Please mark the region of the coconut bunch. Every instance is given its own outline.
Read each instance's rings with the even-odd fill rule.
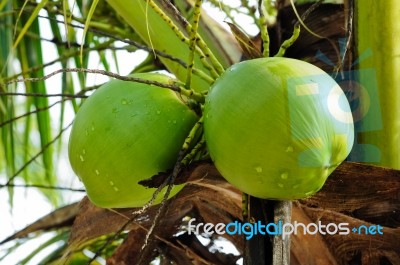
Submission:
[[[139,183],[162,172],[170,172],[178,161],[180,152],[185,142],[192,149],[200,139],[204,139],[207,151],[216,167],[227,181],[245,193],[262,199],[297,199],[311,196],[321,188],[329,175],[349,155],[354,139],[354,127],[349,104],[339,85],[326,73],[317,67],[303,61],[279,57],[248,60],[231,66],[216,80],[205,96],[205,101],[194,102],[188,97],[165,87],[157,86],[154,82],[168,86],[179,82],[163,74],[145,73],[132,76],[149,82],[113,80],[103,85],[86,100],[76,115],[69,142],[69,156],[72,168],[85,185],[89,197],[94,204],[103,207],[139,207],[151,200],[158,202],[163,198],[153,199],[156,188],[149,188]],[[204,136],[188,137],[196,125],[205,125],[200,133]],[[172,188],[171,197],[181,189],[182,184]]]

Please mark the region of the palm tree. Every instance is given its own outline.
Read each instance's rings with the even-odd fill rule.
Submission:
[[[377,3],[371,0],[355,1],[299,1],[238,1],[165,0],[51,1],[0,1],[0,132],[0,192],[5,193],[11,209],[25,202],[15,199],[26,190],[34,190],[44,196],[54,211],[7,238],[0,238],[3,251],[0,260],[4,260],[26,242],[46,234],[48,238],[20,260],[21,264],[37,259],[42,249],[47,254],[41,257],[40,264],[94,264],[107,260],[107,264],[232,264],[243,262],[250,264],[288,264],[290,255],[293,264],[311,264],[324,260],[326,264],[399,264],[400,219],[398,214],[400,183],[399,137],[399,99],[396,85],[399,81],[396,71],[399,66],[397,42],[400,30],[395,20],[399,16],[400,6],[393,0]],[[257,236],[247,242],[242,235],[207,236],[188,232],[188,225],[192,217],[203,223],[223,223],[258,220],[270,222],[279,217],[277,202],[248,197],[246,206],[242,206],[242,193],[224,180],[207,157],[207,151],[202,144],[190,164],[178,159],[176,183],[187,183],[178,195],[164,203],[143,208],[103,209],[92,204],[84,195],[85,190],[67,163],[68,139],[73,119],[83,102],[102,84],[112,78],[123,79],[129,74],[157,71],[171,74],[181,81],[180,86],[201,102],[210,86],[225,69],[237,62],[267,55],[267,51],[272,55],[279,54],[313,63],[332,75],[346,92],[353,107],[356,120],[356,147],[348,158],[358,163],[344,162],[330,177],[322,190],[312,197],[293,202],[292,211],[284,213],[283,217],[305,223],[347,223],[350,228],[366,227],[368,233],[358,230],[347,237],[335,235],[325,237],[299,234],[292,235],[290,251],[288,241],[276,242],[273,237]],[[159,187],[162,175],[144,184]],[[227,23],[223,23],[213,14],[219,14]],[[71,198],[79,198],[80,202],[71,203]],[[373,5],[372,16],[366,10]],[[356,83],[367,90],[357,90]],[[279,247],[284,253],[277,258]],[[365,58],[372,49],[372,58]],[[360,62],[356,71],[354,60]]]

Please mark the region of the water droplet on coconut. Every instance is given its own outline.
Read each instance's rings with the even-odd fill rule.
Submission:
[[[294,151],[293,146],[288,146],[285,151],[288,152],[293,152]]]
[[[113,108],[112,111],[112,113],[118,113],[119,111],[119,109],[117,108]]]
[[[114,186],[114,182],[113,181],[109,181],[109,184],[112,186]]]
[[[121,104],[124,105],[128,104],[128,103],[127,99],[123,98],[122,100],[121,98]]]
[[[113,187],[114,191],[118,192],[120,190],[116,187]]]
[[[82,151],[82,154],[86,155],[84,154],[86,154],[86,150],[84,148]]]
[[[257,166],[259,167],[255,167],[256,172],[258,173],[262,173],[263,170],[261,166]]]
[[[178,122],[175,120],[173,120],[173,124],[176,124]]]
[[[293,189],[297,189],[299,186],[299,184],[296,184],[292,186]]]
[[[96,168],[95,173],[98,175],[100,175],[99,169],[98,171]]]
[[[82,163],[83,161],[84,163],[84,158],[81,154],[79,157]]]
[[[280,183],[277,184],[279,188],[284,188],[284,184]]]
[[[162,114],[161,113],[160,109],[159,111],[158,109],[156,113],[158,114],[156,115],[158,115]]]
[[[280,177],[282,178],[280,179],[286,180],[288,177],[289,176],[287,172],[283,172],[285,173],[282,173]]]

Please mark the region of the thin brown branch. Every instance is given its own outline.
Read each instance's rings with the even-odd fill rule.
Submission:
[[[56,59],[51,61],[44,64],[34,66],[26,70],[14,75],[7,77],[3,78],[3,81],[6,82],[10,80],[12,80],[22,75],[25,75],[45,68],[59,62],[63,62],[69,59],[74,56],[76,56],[80,54],[80,50],[75,50],[77,51],[70,52],[61,56]],[[105,42],[98,45],[94,47],[88,48],[84,48],[83,53],[89,52],[92,51],[101,51],[109,49],[110,50],[114,49],[115,50],[123,50],[127,48],[127,47],[116,48],[109,46],[109,42]]]
[[[347,33],[347,38],[345,47],[343,51],[342,60],[339,66],[343,67],[347,52],[350,48],[351,42],[352,41],[353,27],[354,8],[354,5],[353,0],[349,0],[348,5],[348,19],[346,27]]]
[[[103,31],[99,29],[89,28],[88,31],[100,35],[111,38],[118,41],[128,44],[142,50],[146,51],[150,53],[155,53],[156,55],[168,60],[175,62],[186,68],[188,67],[188,64],[184,61],[171,55],[161,51],[157,50],[152,47],[149,47],[138,42],[131,40],[127,38],[121,38],[107,32]],[[197,68],[193,68],[193,74],[195,74],[202,78],[206,81],[211,82],[208,76],[202,71]],[[84,26],[70,23],[67,23],[69,26],[81,29],[84,29]],[[51,19],[59,23],[65,24],[65,22],[42,16],[38,16],[47,19]],[[187,20],[186,23],[188,23]]]
[[[52,140],[42,147],[42,148],[39,152],[26,162],[25,162],[23,166],[12,175],[5,184],[0,184],[0,189],[4,187],[6,187],[11,184],[16,177],[22,172],[33,162],[41,155],[53,144],[59,139],[62,135],[72,124],[72,121],[71,123],[62,129],[57,136],[54,137],[53,140]]]
[[[120,41],[126,44],[128,44],[137,48],[151,53],[155,53],[157,55],[166,59],[176,62],[186,68],[187,66],[186,62],[178,58],[176,58],[166,53],[147,46],[140,43],[139,42],[124,38],[121,38],[104,31],[98,29],[90,28],[89,27],[88,31],[94,33],[99,34],[99,35],[111,38],[114,40]],[[72,23],[68,23],[68,27],[69,26],[80,29],[84,29],[84,25],[79,25]],[[37,16],[39,17],[47,19],[52,20],[58,23],[65,24],[65,22],[63,21],[53,19],[48,17],[42,16]]]
[[[302,14],[301,18],[303,21],[306,20],[307,17],[321,5],[323,1],[321,0],[318,1],[313,4]],[[293,25],[296,26],[300,26],[301,24],[299,20]]]
[[[99,74],[107,76],[118,79],[124,81],[128,81],[142,83],[170,89],[177,92],[181,92],[181,88],[177,85],[173,84],[167,84],[160,82],[148,80],[143,79],[129,76],[124,76],[111,72],[104,70],[97,69],[75,68],[67,68],[63,69],[60,69],[42,77],[32,78],[26,78],[11,80],[0,85],[2,87],[12,84],[22,82],[35,82],[44,81],[58,74],[63,73],[69,72],[86,73]]]
[[[0,92],[0,96],[15,96],[34,97],[43,97],[47,98],[54,97],[76,98],[86,98],[89,96],[84,95],[80,94],[82,93],[74,94],[63,93],[53,94],[33,93],[28,93],[10,92]],[[85,92],[89,90],[87,89],[85,89]]]
[[[127,38],[121,38],[114,35],[105,31],[100,29],[96,29],[92,27],[88,27],[88,31],[103,36],[111,38],[114,40],[117,40],[135,47],[142,50],[155,54],[161,57],[177,63],[187,69],[187,63],[180,59],[172,56],[166,53],[152,48],[135,41],[133,41]],[[197,75],[206,81],[211,82],[210,78],[201,70],[194,68],[192,73]],[[63,25],[65,25],[65,21],[55,19],[42,15],[38,15],[38,18],[42,18],[54,21]],[[74,23],[67,23],[68,26],[81,29],[85,29],[83,25],[78,25]],[[185,24],[189,24],[186,19],[180,15],[179,20],[183,20],[181,22]],[[71,16],[71,18],[79,23],[82,23],[82,21],[75,17]],[[50,12],[54,10],[46,10]],[[32,3],[36,5],[38,3]],[[23,12],[27,12],[24,9]],[[61,12],[60,15],[64,15]]]
[[[48,110],[62,102],[69,100],[73,98],[86,98],[89,96],[84,95],[84,93],[98,88],[98,86],[94,86],[86,88],[80,91],[76,94],[53,94],[33,93],[29,93],[7,92],[0,92],[0,96],[16,96],[37,97],[63,97],[63,99],[45,107],[35,109],[34,111],[28,112],[23,114],[19,116],[14,117],[8,120],[4,121],[0,123],[0,128],[17,120],[39,112]]]
[[[40,35],[35,33],[28,30],[28,31],[25,32],[24,35],[32,39],[41,41],[48,42],[52,43],[58,46],[64,46],[67,48],[75,47],[76,48],[80,48],[81,44],[76,42],[71,42],[69,43],[65,41],[63,41],[56,37],[51,38],[53,39],[46,38]],[[21,31],[21,27],[15,27],[15,25],[13,24],[3,24],[6,28],[9,27],[7,28],[15,29],[16,33],[20,33]],[[85,48],[88,48],[87,45],[84,45]],[[70,46],[67,45],[71,44],[70,45]]]
[[[6,184],[4,185],[0,184],[1,187],[8,187],[31,188],[37,188],[55,190],[67,191],[80,192],[86,192],[86,190],[84,189],[78,189],[65,187],[55,186],[50,186],[39,184],[15,184],[9,183],[11,184]]]
[[[27,117],[30,115],[38,113],[44,111],[48,110],[53,107],[64,101],[68,100],[67,99],[63,99],[61,100],[56,102],[52,104],[45,107],[39,108],[33,111],[27,112],[19,116],[14,117],[1,123],[0,124],[0,128],[6,125],[14,122],[22,118]]]

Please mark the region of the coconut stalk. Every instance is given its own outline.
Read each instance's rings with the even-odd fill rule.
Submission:
[[[188,38],[187,25],[180,19],[176,9],[171,8],[166,1],[156,0],[153,1],[168,17],[174,24],[175,32],[162,17],[153,10],[148,1],[142,0],[131,0],[128,2],[124,0],[107,0],[110,5],[135,31],[148,45],[156,50],[162,51],[186,62],[190,52],[188,44],[183,42],[177,35],[177,30]],[[239,61],[241,54],[239,47],[232,39],[233,37],[212,19],[203,12],[198,31],[204,41],[220,63],[225,68],[235,62]],[[179,64],[168,59],[160,58],[166,67],[182,81],[186,80],[186,68]],[[194,89],[198,91],[205,91],[209,89],[210,84],[198,76],[194,75],[192,84]],[[210,71],[202,64],[199,54],[195,54],[194,63],[194,67],[202,71],[211,76]],[[193,5],[192,1],[180,0],[181,5]]]
[[[276,265],[290,265],[290,243],[291,239],[290,235],[283,236],[281,235],[264,235],[256,233],[251,239],[246,240],[244,252],[244,265],[265,265],[269,264]],[[292,202],[288,200],[265,200],[244,194],[244,208],[248,210],[243,212],[244,221],[249,223],[260,221],[265,224],[270,223],[278,224],[281,221],[283,224],[291,222]]]
[[[273,246],[272,265],[290,265],[290,235],[284,236],[280,235],[278,236],[274,236],[273,241]],[[287,200],[282,200],[280,201],[276,201],[274,207],[274,223],[281,221],[285,224],[286,223],[290,223],[291,221],[292,202]]]
[[[400,24],[398,20],[400,16],[400,5],[398,0],[388,0],[384,1],[368,0],[359,0],[355,2],[355,27],[357,51],[361,58],[366,52],[371,51],[370,57],[359,60],[359,82],[362,84],[369,84],[374,81],[371,77],[371,73],[375,73],[377,96],[379,100],[377,104],[373,105],[373,101],[375,96],[373,90],[369,90],[366,85],[367,95],[360,98],[361,102],[361,109],[365,109],[366,115],[361,119],[358,129],[358,144],[364,146],[357,158],[361,162],[374,162],[383,166],[400,169],[400,93],[399,89],[400,79]],[[376,125],[372,129],[371,125]]]

